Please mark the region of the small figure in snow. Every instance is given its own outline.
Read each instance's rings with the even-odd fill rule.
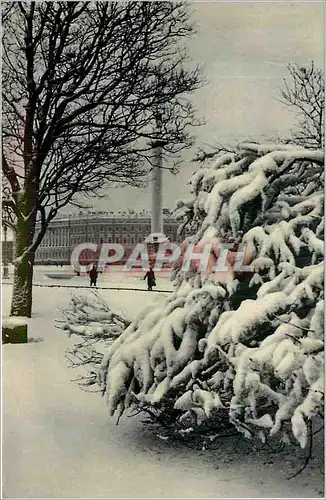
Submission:
[[[94,285],[95,286],[97,285],[98,271],[96,265],[94,264],[92,268],[89,272],[90,280],[90,286]]]
[[[152,265],[150,266],[143,279],[144,280],[147,278],[148,291],[152,291],[152,287],[155,286],[156,286],[155,276]]]

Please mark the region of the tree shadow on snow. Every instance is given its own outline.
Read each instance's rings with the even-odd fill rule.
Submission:
[[[281,449],[277,443],[265,444],[236,436],[218,439],[210,449],[195,448],[188,446],[186,442],[166,438],[164,429],[142,423],[142,416],[136,417],[137,425],[125,430],[124,436],[129,447],[134,447],[135,451],[156,456],[165,455],[172,456],[177,460],[186,460],[192,457],[197,463],[218,469],[228,470],[232,478],[235,470],[250,476],[253,469],[259,470],[260,481],[262,485],[272,475],[286,481],[291,482],[291,476],[297,472],[305,461],[306,451],[297,446],[287,446]],[[306,468],[297,476],[292,481],[303,487],[311,483],[311,488],[317,497],[323,497],[323,479],[324,457],[323,432],[319,432],[316,437],[311,458]],[[124,422],[129,420],[124,418]]]
[[[31,337],[29,338],[28,339],[28,343],[39,343],[44,341],[44,338],[40,337]]]

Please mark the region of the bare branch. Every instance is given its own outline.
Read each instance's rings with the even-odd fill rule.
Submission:
[[[9,165],[4,153],[3,151],[2,154],[2,171],[5,176],[9,182],[13,193],[15,193],[19,191],[20,187],[16,173],[14,169]]]
[[[297,130],[293,132],[293,138],[296,143],[312,148],[318,148],[322,149],[324,146],[324,107],[325,103],[324,96],[324,79],[323,72],[315,67],[312,61],[309,67],[302,67],[296,64],[287,66],[290,76],[289,81],[284,80],[284,84],[281,90],[281,102],[289,107],[298,115],[298,123]]]

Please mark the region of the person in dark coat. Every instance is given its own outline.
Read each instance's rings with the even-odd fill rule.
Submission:
[[[97,285],[98,271],[96,266],[95,263],[89,273],[90,279],[90,286],[94,285],[95,286]]]
[[[152,267],[151,265],[149,269],[146,273],[143,279],[144,280],[147,278],[148,291],[152,291],[152,287],[155,286],[156,286],[155,275]]]

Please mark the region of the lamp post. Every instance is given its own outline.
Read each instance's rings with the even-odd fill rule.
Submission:
[[[4,235],[4,239],[3,258],[3,279],[7,279],[9,278],[8,263],[8,257],[7,238],[7,227],[4,223],[3,229]],[[5,218],[3,214],[3,219]]]
[[[69,213],[68,215],[68,256],[67,261],[68,265],[70,263],[71,253],[71,217]]]
[[[2,250],[3,264],[3,279],[9,279],[9,271],[8,266],[9,268],[8,255],[8,248],[7,243],[8,245],[7,234],[8,229],[12,224],[12,218],[10,213],[8,208],[7,210],[7,205],[4,205],[2,212],[2,219],[3,233],[4,237]],[[8,200],[10,197],[10,190],[7,186],[2,189],[2,197],[4,201]]]

